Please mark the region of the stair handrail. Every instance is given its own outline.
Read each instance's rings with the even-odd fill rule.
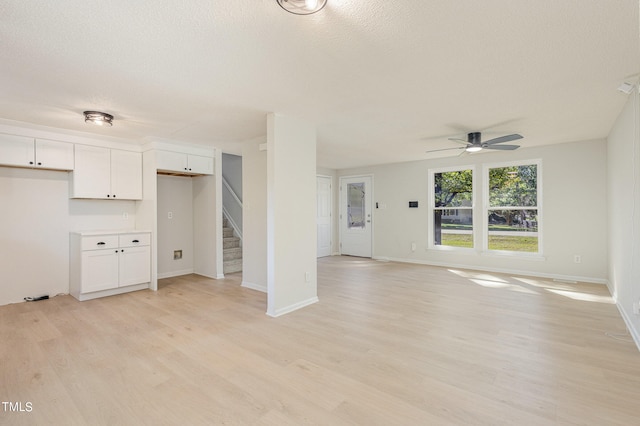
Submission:
[[[229,184],[227,180],[222,175],[222,181],[223,185],[227,188],[239,206],[242,207],[242,202],[236,194],[235,192]]]

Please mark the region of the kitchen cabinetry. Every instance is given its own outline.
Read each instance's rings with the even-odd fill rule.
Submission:
[[[42,139],[35,139],[30,137],[2,134],[0,136],[0,165],[17,167],[34,168],[57,170],[73,170],[74,166],[74,145],[71,143]]]
[[[213,157],[202,156],[175,152],[158,150],[156,152],[157,168],[159,171],[172,172],[176,172],[184,174],[213,175],[214,167]]]
[[[70,294],[81,301],[148,288],[151,276],[150,233],[141,231],[129,231],[125,232],[83,232],[71,234],[70,257]]]
[[[115,199],[138,200],[142,199],[142,153],[101,147],[77,144],[75,148],[75,167],[73,172],[71,198]]]

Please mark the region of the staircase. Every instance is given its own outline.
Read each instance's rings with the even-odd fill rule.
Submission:
[[[223,273],[226,274],[242,271],[242,249],[240,246],[240,238],[234,235],[234,230],[229,224],[227,219],[223,217]]]

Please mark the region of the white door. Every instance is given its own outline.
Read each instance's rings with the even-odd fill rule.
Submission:
[[[331,181],[331,177],[323,176],[317,176],[317,257],[331,256]]]
[[[86,293],[114,288],[118,288],[118,254],[117,249],[107,249],[103,250],[82,251],[82,270],[81,274],[82,286],[82,293]]]
[[[142,246],[138,247],[126,247],[121,249],[119,261],[119,286],[121,287],[136,284],[145,283],[150,281],[150,246]]]
[[[369,176],[360,176],[358,177],[346,177],[340,178],[340,190],[341,194],[340,211],[340,220],[341,254],[363,257],[372,257],[372,178]]]

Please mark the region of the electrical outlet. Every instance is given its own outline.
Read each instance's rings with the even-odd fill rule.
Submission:
[[[170,219],[173,219],[173,214],[172,212],[168,212],[167,216],[169,220]]]
[[[310,272],[305,272],[305,282],[308,283],[311,281],[311,277]]]
[[[578,264],[581,263],[581,256],[579,255],[574,255],[574,263]]]

